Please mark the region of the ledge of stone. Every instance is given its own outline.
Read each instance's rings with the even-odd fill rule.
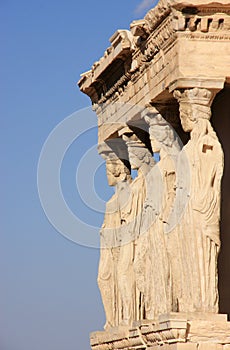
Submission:
[[[110,39],[111,45],[105,52],[103,57],[101,57],[99,61],[95,62],[91,69],[87,72],[81,74],[81,78],[78,83],[82,88],[83,90],[90,86],[94,82],[95,82],[100,75],[117,59],[120,58],[125,59],[126,56],[129,55],[132,49],[132,35],[130,31],[126,30],[117,30]]]
[[[154,346],[161,346],[162,350],[167,349],[171,349],[170,345],[174,344],[175,345],[173,349],[177,349],[176,344],[184,343],[189,344],[196,344],[199,350],[202,344],[209,344],[210,347],[212,344],[219,345],[218,349],[226,349],[230,344],[230,322],[227,322],[227,315],[215,314],[191,313],[169,313],[171,314],[160,315],[157,321],[151,320],[146,320],[134,322],[132,327],[126,326],[114,327],[107,331],[95,332],[91,334],[91,346],[93,350],[104,350],[121,349],[125,350],[134,349],[150,349]]]
[[[180,9],[186,7],[219,7],[230,8],[230,4],[229,0],[214,1],[210,0],[171,0],[171,6]]]

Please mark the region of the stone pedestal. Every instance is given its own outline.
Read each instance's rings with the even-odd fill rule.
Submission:
[[[161,315],[157,321],[144,320],[134,323],[132,327],[124,326],[111,328],[109,331],[95,332],[91,334],[91,344],[92,350],[110,350],[114,349],[131,350],[137,349],[162,350],[230,350],[230,322],[227,321],[227,316],[223,314],[213,315],[214,314],[186,313],[172,313]]]

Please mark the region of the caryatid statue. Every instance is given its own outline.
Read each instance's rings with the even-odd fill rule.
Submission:
[[[181,240],[183,244],[184,265],[188,270],[183,272],[187,288],[184,287],[185,294],[180,311],[189,311],[218,312],[218,299],[217,260],[220,247],[220,233],[219,229],[220,213],[220,201],[221,181],[224,165],[222,148],[217,136],[212,127],[210,122],[211,114],[211,105],[214,95],[209,89],[194,88],[181,91],[178,90],[174,92],[174,97],[179,101],[180,107],[180,117],[183,129],[190,134],[190,139],[184,148],[189,164],[189,168],[184,176],[190,173],[191,183],[190,198],[183,217],[178,225]],[[181,186],[178,182],[178,188]]]
[[[128,187],[131,180],[130,171],[127,160],[127,155],[125,154],[124,143],[121,139],[117,139],[112,142],[113,149],[110,148],[111,145],[104,143],[98,146],[99,152],[106,161],[106,169],[109,186],[115,186],[115,193],[107,203],[103,224],[100,232],[101,240],[101,245],[98,278],[98,283],[106,316],[106,323],[104,327],[106,329],[111,327],[118,326],[121,321],[121,312],[120,299],[117,282],[117,269],[120,252],[119,229],[122,222],[121,215],[121,199],[125,202],[124,195],[128,195]],[[117,153],[120,153],[121,160],[118,156]],[[119,152],[115,153],[114,148]]]
[[[146,196],[146,188],[145,183],[147,174],[154,164],[154,160],[151,153],[148,149],[134,133],[130,132],[126,132],[121,136],[127,145],[130,164],[133,170],[137,170],[138,174],[136,178],[132,182],[130,186],[130,199],[128,204],[122,211],[122,217],[124,221],[122,240],[118,269],[119,273],[118,278],[118,283],[122,304],[122,316],[123,324],[132,324],[132,321],[145,318],[144,294],[145,290],[146,264],[145,258],[148,247],[147,236],[140,236],[140,230],[142,217],[143,207]]]
[[[153,110],[149,112],[144,111],[144,118],[146,122],[149,126],[149,135],[152,149],[153,153],[159,153],[159,162],[157,163],[161,176],[163,188],[159,187],[160,194],[158,198],[160,202],[159,208],[160,212],[160,216],[165,225],[165,231],[167,232],[170,228],[170,214],[174,203],[176,187],[176,169],[177,159],[183,145],[180,139],[171,125],[155,110],[155,113]],[[151,187],[155,190],[156,192],[156,187]],[[155,198],[157,194],[155,191],[155,196]]]
[[[145,206],[145,210],[144,221],[149,225],[149,271],[147,281],[147,288],[146,299],[147,308],[146,312],[147,318],[155,318],[160,314],[166,313],[172,311],[178,311],[177,300],[178,290],[180,290],[180,243],[175,233],[170,232],[170,215],[172,211],[176,195],[176,170],[177,158],[182,146],[178,137],[171,125],[157,112],[152,111],[145,113],[144,118],[149,126],[149,134],[153,153],[159,153],[159,160],[147,177],[148,191]]]

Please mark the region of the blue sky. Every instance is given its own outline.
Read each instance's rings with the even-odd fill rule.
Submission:
[[[0,249],[0,350],[89,350],[89,333],[94,330],[102,330],[105,321],[103,309],[96,281],[99,256],[98,249],[84,247],[64,238],[51,224],[46,217],[39,200],[37,185],[37,168],[39,156],[44,143],[51,131],[69,115],[91,105],[89,99],[81,93],[76,85],[81,73],[89,69],[109,45],[109,38],[118,29],[128,29],[130,21],[143,17],[147,9],[154,5],[154,1],[125,0],[107,1],[78,0],[57,1],[1,0],[0,4],[1,96],[1,155],[2,195]],[[76,187],[76,168],[85,152],[97,143],[96,128],[85,133],[70,147],[63,161],[61,176],[64,197],[70,208],[83,222],[100,227],[104,215],[91,210],[83,203]],[[94,175],[95,191],[103,201],[107,200],[113,192],[107,185],[104,166],[102,164]],[[80,113],[78,117],[80,126],[82,122]]]

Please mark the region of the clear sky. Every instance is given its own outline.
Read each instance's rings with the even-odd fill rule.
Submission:
[[[154,0],[118,0],[114,1],[40,0],[35,1],[23,0],[0,1],[1,101],[0,109],[1,113],[1,194],[0,277],[0,350],[89,350],[89,332],[103,329],[104,313],[96,281],[99,256],[99,250],[79,245],[63,237],[49,222],[40,203],[37,186],[37,168],[40,153],[44,143],[51,131],[69,115],[91,105],[89,99],[81,93],[76,85],[81,73],[88,70],[109,45],[109,38],[118,29],[128,29],[132,20],[142,18],[147,10],[155,5]],[[97,142],[96,128],[86,131],[67,151],[62,165],[61,179],[64,198],[70,208],[84,223],[98,227],[102,224],[103,214],[87,207],[89,203],[84,204],[76,184],[76,170],[83,157]],[[103,203],[111,196],[112,190],[107,186],[104,165],[94,173],[95,190]],[[85,112],[77,112],[76,129],[81,126],[85,117]],[[76,225],[76,231],[79,235],[79,243],[86,232],[82,227]],[[85,192],[87,180],[77,180],[81,192]]]

